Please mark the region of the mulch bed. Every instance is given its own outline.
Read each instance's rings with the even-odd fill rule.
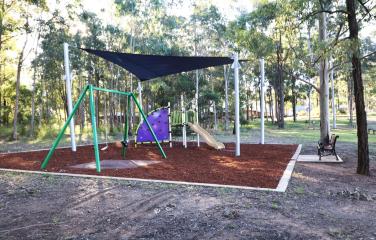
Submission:
[[[281,177],[286,167],[297,148],[297,145],[255,144],[241,144],[241,157],[234,157],[235,144],[226,144],[226,150],[218,151],[213,149],[204,144],[199,147],[193,145],[193,143],[186,149],[182,148],[181,143],[174,143],[174,147],[163,146],[168,159],[163,159],[155,145],[141,145],[136,148],[132,146],[128,148],[126,159],[133,160],[160,160],[161,163],[151,165],[132,169],[103,169],[99,174],[93,169],[74,169],[70,166],[94,161],[94,151],[92,146],[82,146],[77,148],[77,152],[72,152],[69,148],[57,149],[54,154],[49,163],[46,170],[50,172],[62,172],[134,178],[180,181],[232,185],[255,187],[272,188],[276,188]],[[40,170],[40,166],[48,151],[44,150],[42,151],[33,151],[21,153],[12,153],[0,154],[0,168],[18,169],[27,170]],[[101,159],[122,159],[121,154],[121,145],[113,143],[109,145],[108,149],[100,152]]]

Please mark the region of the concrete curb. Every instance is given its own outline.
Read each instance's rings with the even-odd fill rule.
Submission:
[[[302,144],[299,144],[299,145],[295,153],[292,157],[283,174],[276,189],[276,191],[281,192],[285,192],[288,186],[288,184],[291,178],[295,165],[300,154],[302,148]]]

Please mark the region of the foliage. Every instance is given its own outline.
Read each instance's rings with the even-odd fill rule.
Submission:
[[[266,97],[268,114],[276,118],[275,102],[287,109],[286,115],[294,104],[307,108],[308,94],[317,86],[318,64],[320,58],[332,56],[335,69],[335,87],[337,106],[348,113],[348,81],[351,69],[350,55],[354,45],[361,44],[361,56],[369,55],[363,63],[367,109],[371,112],[376,108],[375,61],[376,45],[371,38],[366,38],[359,42],[348,41],[344,15],[340,11],[329,14],[328,23],[328,42],[323,43],[318,40],[318,15],[321,7],[318,1],[288,0],[274,1],[257,1],[252,12],[242,12],[231,21],[226,18],[222,10],[211,2],[201,1],[188,2],[169,0],[134,0],[126,1],[114,0],[115,9],[110,21],[97,13],[82,10],[81,1],[73,1],[58,9],[48,7],[45,1],[30,0],[26,1],[8,1],[2,6],[0,36],[0,126],[8,126],[13,117],[17,55],[20,50],[19,42],[25,34],[25,29],[33,38],[40,37],[36,54],[27,54],[29,64],[23,68],[23,75],[30,75],[31,70],[35,71],[35,118],[41,130],[45,124],[61,123],[66,118],[66,104],[62,42],[69,42],[71,66],[73,77],[74,99],[87,83],[109,88],[137,92],[137,80],[129,73],[115,65],[79,50],[80,47],[147,54],[176,55],[201,55],[226,56],[235,51],[240,53],[241,58],[250,61],[242,63],[241,76],[241,105],[243,112],[243,119],[250,120],[250,110],[258,110],[260,96],[259,59],[264,57],[268,93]],[[143,105],[146,111],[167,105],[169,101],[176,110],[180,107],[180,96],[183,95],[187,103],[194,98],[196,71],[164,77],[142,84],[144,100]],[[225,88],[223,67],[218,67],[198,71],[200,121],[212,126],[215,110],[220,126],[224,117]],[[99,126],[104,127],[104,105],[109,106],[108,115],[112,124],[121,129],[120,121],[116,120],[116,116],[124,113],[126,100],[117,96],[108,94],[100,94],[95,97],[98,111]],[[20,95],[19,124],[27,126],[32,116],[31,105],[33,95],[32,86],[22,85]],[[85,101],[76,118],[76,123],[85,126],[89,117],[88,105]],[[233,119],[233,77],[230,70],[229,87],[230,119]],[[174,14],[171,9],[180,8],[186,6],[192,10],[192,14]],[[358,11],[363,16],[366,24],[372,24],[372,20],[360,5]],[[337,1],[329,5],[332,10],[344,10],[344,5]],[[317,113],[317,92],[310,96]],[[104,9],[102,14],[112,10]]]

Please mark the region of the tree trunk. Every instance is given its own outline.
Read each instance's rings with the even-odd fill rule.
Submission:
[[[14,113],[13,126],[13,130],[12,139],[15,140],[17,139],[17,126],[18,120],[19,102],[19,97],[20,79],[20,73],[21,75],[23,53],[20,53],[20,55],[17,66],[16,85],[16,95]]]
[[[21,72],[23,65],[24,57],[24,53],[28,40],[28,36],[26,36],[26,40],[25,41],[22,49],[19,55],[17,67],[16,82],[16,95],[14,113],[13,126],[13,130],[12,139],[15,140],[16,140],[18,136],[17,133],[18,113],[19,111],[19,104],[20,86],[20,82]]]
[[[309,104],[308,111],[308,125],[310,128],[312,121],[311,117],[312,105],[312,86],[309,85],[308,100],[308,106]],[[311,29],[310,25],[308,23],[307,29],[308,27],[308,36],[307,43],[310,56],[310,63],[312,64],[314,63],[314,59],[311,42],[311,33],[310,29]],[[311,83],[311,78],[309,78],[309,82]]]
[[[328,61],[327,57],[323,56],[321,57],[319,73],[320,79],[320,142],[325,143],[323,144],[328,144],[329,140],[330,131],[329,110],[329,84]],[[327,13],[321,12],[319,18],[319,36],[320,42],[325,44],[327,39]]]
[[[348,81],[348,104],[349,120],[349,124],[352,128],[353,126],[353,81],[352,77],[349,77],[347,83]]]
[[[369,151],[368,142],[367,121],[367,117],[365,109],[364,98],[364,88],[363,83],[360,56],[360,42],[358,34],[359,30],[358,23],[356,17],[356,0],[346,0],[346,6],[348,14],[347,18],[349,27],[350,37],[349,37],[352,42],[352,75],[354,82],[354,90],[356,110],[357,127],[358,147],[358,160],[357,173],[364,175],[369,175]]]
[[[269,87],[269,111],[272,124],[274,124],[274,117],[273,102],[272,89],[273,88]]]
[[[33,68],[33,77],[32,90],[32,94],[31,119],[31,124],[30,122],[31,127],[30,132],[30,136],[34,137],[35,119],[35,92],[36,76],[37,68],[35,65]],[[40,37],[40,33],[38,29],[38,35],[36,43],[35,52],[35,57],[37,57],[38,53],[38,45]]]
[[[246,120],[249,121],[250,119],[250,114],[249,113],[250,109],[250,105],[248,101],[247,102],[247,106],[246,110],[247,108],[246,112],[247,110],[246,115]]]
[[[213,106],[214,120],[214,130],[217,130],[217,116],[216,103],[217,102],[213,101]]]
[[[279,117],[279,115],[278,111],[279,113],[278,104],[278,97],[277,90],[275,87],[274,94],[274,99],[275,99],[274,103],[275,115],[276,121],[278,124],[279,119],[278,121]]]
[[[296,106],[297,100],[295,88],[296,86],[296,80],[295,76],[292,76],[292,103],[293,117],[293,121],[295,122],[297,121],[296,112]]]
[[[281,33],[279,33],[279,43],[277,49],[277,94],[278,100],[277,98],[278,104],[278,113],[277,118],[278,124],[278,128],[283,129],[285,124],[284,123],[285,108],[284,103],[284,87],[283,74],[282,53],[282,44]]]

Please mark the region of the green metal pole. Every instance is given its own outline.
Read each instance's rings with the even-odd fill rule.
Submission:
[[[123,141],[126,143],[128,143],[128,138],[129,126],[128,117],[130,116],[129,112],[130,110],[130,103],[131,99],[129,95],[128,94],[127,101],[127,111],[125,111],[125,121],[124,134]],[[122,157],[125,158],[126,150],[126,148],[123,144],[122,151]]]
[[[162,154],[163,158],[166,158],[166,155],[159,142],[159,141],[156,136],[152,128],[147,120],[147,118],[140,105],[133,94],[132,92],[131,96],[136,104],[143,118],[143,119],[146,123],[148,127],[148,128],[152,135],[155,141],[156,142],[160,152]]]
[[[89,85],[89,98],[90,104],[91,118],[92,124],[93,138],[94,150],[96,165],[96,169],[99,174],[101,170],[100,167],[100,163],[99,150],[97,136],[96,117],[94,98],[93,87],[92,85]]]
[[[71,113],[68,117],[68,118],[63,127],[59,133],[52,146],[49,152],[45,158],[41,166],[41,169],[45,169],[49,161],[58,145],[61,140],[62,137],[71,120],[76,112],[83,99],[84,98],[89,87],[88,85],[87,85],[82,92],[79,97],[78,100],[74,106],[74,107]]]
[[[93,90],[101,91],[106,92],[118,94],[122,95],[126,95],[128,96],[131,94],[128,92],[124,92],[116,90],[103,88],[93,86]]]

